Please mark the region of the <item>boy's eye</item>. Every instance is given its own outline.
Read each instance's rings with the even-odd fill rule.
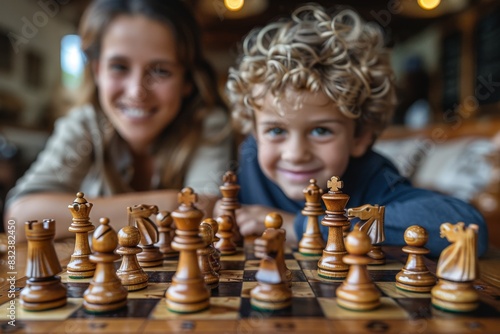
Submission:
[[[312,135],[315,136],[323,136],[332,134],[332,131],[326,128],[320,127],[315,127],[311,132]]]
[[[285,130],[281,128],[277,127],[273,127],[266,130],[265,133],[273,137],[279,136],[284,134],[285,132]]]

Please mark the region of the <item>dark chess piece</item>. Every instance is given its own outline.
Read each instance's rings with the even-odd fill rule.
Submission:
[[[216,273],[219,273],[221,268],[220,260],[221,254],[219,250],[215,248],[215,244],[221,239],[215,235],[218,233],[218,225],[217,221],[212,218],[207,218],[202,221],[202,224],[208,224],[211,226],[213,235],[212,242],[210,246],[211,252],[210,259],[212,267]]]
[[[302,215],[308,217],[306,229],[299,244],[299,252],[304,255],[309,255],[313,256],[318,255],[322,255],[323,250],[326,246],[319,228],[319,216],[324,215],[324,210],[321,205],[321,196],[323,192],[321,188],[317,186],[315,179],[311,179],[308,187],[303,190],[306,201],[304,209],[302,211]]]
[[[442,251],[437,264],[436,274],[438,281],[431,291],[432,296],[431,301],[434,307],[447,311],[456,312],[470,312],[475,310],[479,305],[479,296],[472,283],[475,279],[479,277],[477,251],[477,236],[479,227],[475,224],[470,224],[467,228],[462,221],[454,225],[447,223],[441,224],[441,237],[446,237],[452,244]]]
[[[78,192],[74,201],[68,208],[72,215],[72,223],[68,230],[73,233],[75,233],[75,243],[74,252],[67,266],[67,272],[70,278],[85,278],[94,276],[95,264],[89,260],[89,256],[91,253],[89,242],[89,233],[95,230],[95,228],[91,222],[89,217],[93,204],[88,202],[84,197],[84,193]]]
[[[109,224],[109,218],[100,218],[100,225],[94,233],[92,240],[92,246],[94,253],[90,256],[90,260],[96,263],[96,267],[94,276],[91,281],[89,286],[84,293],[84,297],[83,305],[86,310],[92,313],[100,313],[113,311],[127,306],[127,290],[122,284],[116,273],[114,262],[121,257],[114,252],[118,244],[118,239],[117,234]]]
[[[285,235],[276,229],[267,229],[261,238],[256,239],[254,245],[254,252],[256,257],[262,259],[256,277],[258,285],[250,291],[251,300],[250,301],[253,308],[265,311],[272,311],[284,309],[290,307],[292,302],[292,293],[282,268],[279,268],[277,256],[284,247]]]
[[[213,244],[213,231],[211,226],[207,223],[201,222],[199,229],[199,235],[203,241],[205,246],[197,250],[198,259],[200,268],[204,281],[208,288],[213,289],[218,287],[219,283],[219,275],[214,269],[212,265]]]
[[[152,215],[157,215],[159,211],[156,205],[139,204],[132,207],[128,207],[127,211],[129,215],[129,221],[133,220],[141,235],[141,240],[139,245],[143,251],[137,255],[137,257],[141,267],[152,267],[161,266],[163,263],[163,259],[164,255],[160,252],[159,247],[155,246],[159,239],[159,232],[157,226],[149,217]]]
[[[223,215],[217,218],[218,228],[218,233],[215,235],[220,239],[215,244],[215,248],[219,250],[222,256],[235,254],[237,251],[237,246],[232,237],[234,229],[233,230],[234,222],[233,218],[229,215]]]
[[[357,226],[346,236],[345,244],[348,254],[343,257],[343,261],[350,266],[347,276],[340,287],[336,291],[338,305],[349,310],[362,311],[367,311],[375,308],[380,305],[380,298],[381,294],[370,277],[367,265],[371,263],[371,259],[367,254],[371,249],[372,246],[370,238]]]
[[[122,261],[120,267],[116,273],[124,287],[129,291],[135,291],[148,287],[148,276],[141,267],[137,259],[137,254],[143,251],[138,246],[141,236],[137,227],[129,225],[122,228],[118,233],[118,242],[120,246],[116,251],[116,253],[122,256]]]
[[[325,216],[321,222],[321,224],[328,227],[328,236],[326,245],[321,258],[318,262],[318,275],[324,278],[331,279],[342,279],[346,277],[349,266],[343,262],[343,257],[347,254],[344,243],[343,227],[351,225],[345,213],[345,207],[350,197],[342,192],[343,183],[338,177],[334,176],[326,183],[329,189],[328,193],[321,195],[326,207]]]
[[[428,240],[428,233],[423,227],[416,225],[412,225],[405,230],[404,239],[407,245],[402,248],[403,252],[408,253],[408,258],[406,263],[402,270],[396,275],[396,287],[405,290],[413,292],[429,292],[436,283],[436,279],[429,271],[424,262],[424,256],[430,252],[427,248],[424,247]]]
[[[20,296],[20,304],[23,309],[29,311],[40,311],[57,308],[66,305],[67,301],[66,297],[67,289],[61,282],[61,278],[56,275],[62,271],[54,246],[53,241],[55,234],[55,221],[52,219],[46,219],[41,222],[35,221],[30,221],[25,223],[25,231],[28,244],[27,253],[27,260],[26,275],[29,279],[27,280],[26,285],[22,290]]]
[[[176,272],[172,279],[172,283],[166,292],[166,301],[167,307],[170,311],[180,313],[190,313],[199,312],[209,307],[210,291],[206,286],[198,263],[197,250],[204,247],[203,241],[199,235],[199,228],[203,214],[194,204],[197,200],[197,195],[194,193],[192,188],[186,187],[179,193],[178,198],[180,205],[176,210],[171,213],[176,225],[176,234],[172,243],[172,247],[179,252],[179,260]]]
[[[173,220],[169,211],[161,210],[156,216],[156,223],[158,228],[159,236],[159,240],[156,246],[158,246],[160,251],[164,256],[164,258],[170,258],[178,256],[178,252],[174,250],[171,246],[172,240],[175,234],[175,230],[173,226]]]

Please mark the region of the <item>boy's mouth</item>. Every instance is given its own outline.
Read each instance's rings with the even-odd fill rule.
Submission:
[[[279,169],[278,169],[278,172],[284,176],[287,179],[293,182],[296,182],[307,183],[311,177],[312,179],[320,169],[302,170]]]

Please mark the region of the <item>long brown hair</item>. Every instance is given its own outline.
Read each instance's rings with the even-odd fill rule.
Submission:
[[[162,177],[162,186],[168,188],[178,188],[182,186],[184,177],[192,155],[199,145],[202,138],[203,119],[217,107],[228,113],[227,109],[218,91],[215,72],[202,54],[200,39],[200,31],[197,23],[189,8],[181,0],[96,0],[89,5],[80,22],[79,33],[82,39],[82,48],[87,58],[86,74],[83,85],[82,94],[83,100],[78,104],[91,103],[99,110],[97,95],[97,89],[90,69],[91,63],[99,58],[103,33],[111,21],[118,15],[142,15],[165,24],[171,29],[176,39],[178,56],[179,61],[186,70],[186,79],[194,85],[191,94],[183,100],[180,112],[169,126],[164,130],[157,149],[161,150],[164,169]],[[228,131],[223,131],[221,137],[214,140],[214,144],[225,137],[229,131],[230,126],[228,121]]]

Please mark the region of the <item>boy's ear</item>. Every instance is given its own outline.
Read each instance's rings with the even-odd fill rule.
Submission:
[[[354,138],[354,143],[353,147],[351,151],[351,156],[354,157],[360,157],[365,154],[366,151],[372,146],[374,139],[374,134],[372,130],[370,129],[365,129]]]

